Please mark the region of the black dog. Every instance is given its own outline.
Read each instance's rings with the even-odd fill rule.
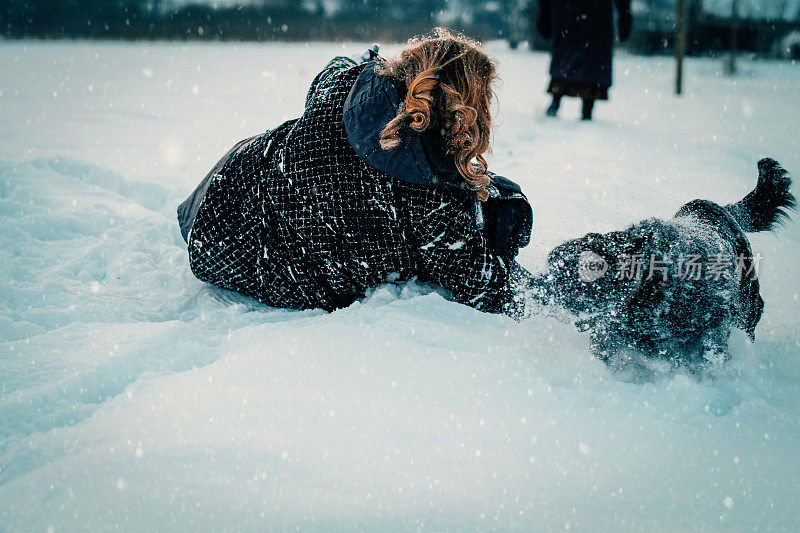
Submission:
[[[754,330],[761,317],[763,306],[756,271],[758,257],[754,258],[745,232],[769,231],[797,204],[790,190],[791,180],[777,162],[771,159],[762,159],[758,164],[759,173],[757,187],[739,202],[724,207],[706,200],[695,200],[686,204],[670,220],[648,219],[625,230],[603,234],[592,233],[560,245],[549,254],[549,271],[536,277],[529,287],[529,295],[538,303],[555,304],[578,316],[578,329],[591,332],[591,345],[594,353],[605,360],[629,348],[650,356],[666,358],[676,364],[690,362],[717,363],[725,360],[731,326],[743,329],[754,341]]]

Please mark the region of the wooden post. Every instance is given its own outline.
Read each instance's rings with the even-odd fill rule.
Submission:
[[[732,75],[736,73],[736,59],[738,48],[739,14],[738,16],[738,0],[732,0],[732,6],[731,19],[730,23],[731,29],[731,47],[729,61],[726,66],[726,72],[728,75]]]
[[[683,87],[683,61],[686,49],[687,17],[687,11],[686,0],[678,0],[677,3],[675,40],[674,48],[676,63],[676,68],[675,91],[676,95],[681,95]]]

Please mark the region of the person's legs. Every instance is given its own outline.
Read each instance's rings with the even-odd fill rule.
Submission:
[[[552,117],[556,116],[560,107],[561,95],[557,94],[552,94],[552,101],[546,112],[547,116]]]
[[[592,118],[593,107],[596,100],[589,98],[583,98],[582,101],[583,102],[582,107],[582,120],[591,120]]]

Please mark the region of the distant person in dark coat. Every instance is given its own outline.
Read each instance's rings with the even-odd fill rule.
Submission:
[[[595,100],[608,100],[608,89],[612,84],[613,24],[612,1],[619,12],[618,37],[622,42],[628,38],[632,24],[630,9],[630,0],[540,0],[540,6],[537,30],[546,39],[552,38],[550,74],[551,80],[548,90],[552,95],[552,102],[547,111],[547,115],[553,117],[557,115],[563,96],[581,97],[583,104],[581,117],[585,120],[591,120]]]
[[[241,141],[224,156],[177,212],[182,234],[187,241],[191,271],[203,281],[253,297],[271,306],[298,309],[321,308],[329,311],[350,305],[371,287],[413,277],[445,287],[455,300],[484,311],[519,315],[513,281],[526,272],[514,260],[519,248],[529,242],[533,211],[516,183],[488,172],[484,155],[488,150],[492,123],[490,113],[495,66],[478,43],[439,28],[433,35],[411,41],[398,56],[384,61],[375,50],[360,63],[345,57],[334,58],[313,80],[302,115],[260,135]]]

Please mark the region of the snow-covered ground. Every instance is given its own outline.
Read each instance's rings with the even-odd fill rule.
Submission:
[[[307,84],[331,56],[363,51],[364,45],[221,45],[0,42],[0,530],[249,530],[278,529],[585,530],[796,530],[800,525],[800,312],[800,232],[795,221],[773,234],[754,235],[766,308],[754,345],[736,331],[728,370],[713,378],[653,370],[613,371],[589,354],[587,337],[566,324],[544,315],[519,323],[450,302],[428,286],[382,287],[349,308],[330,314],[269,309],[194,280],[174,218],[175,207],[230,145],[300,113]],[[800,65],[742,61],[737,78],[722,77],[719,61],[689,59],[684,97],[673,96],[671,59],[618,56],[611,102],[598,104],[594,123],[581,123],[577,102],[565,102],[560,119],[544,119],[547,56],[491,44],[502,78],[491,168],[522,183],[535,208],[534,238],[519,260],[535,271],[555,244],[588,231],[608,231],[650,216],[668,217],[683,203],[698,196],[728,203],[742,197],[755,184],[757,158],[769,154],[800,176]]]

